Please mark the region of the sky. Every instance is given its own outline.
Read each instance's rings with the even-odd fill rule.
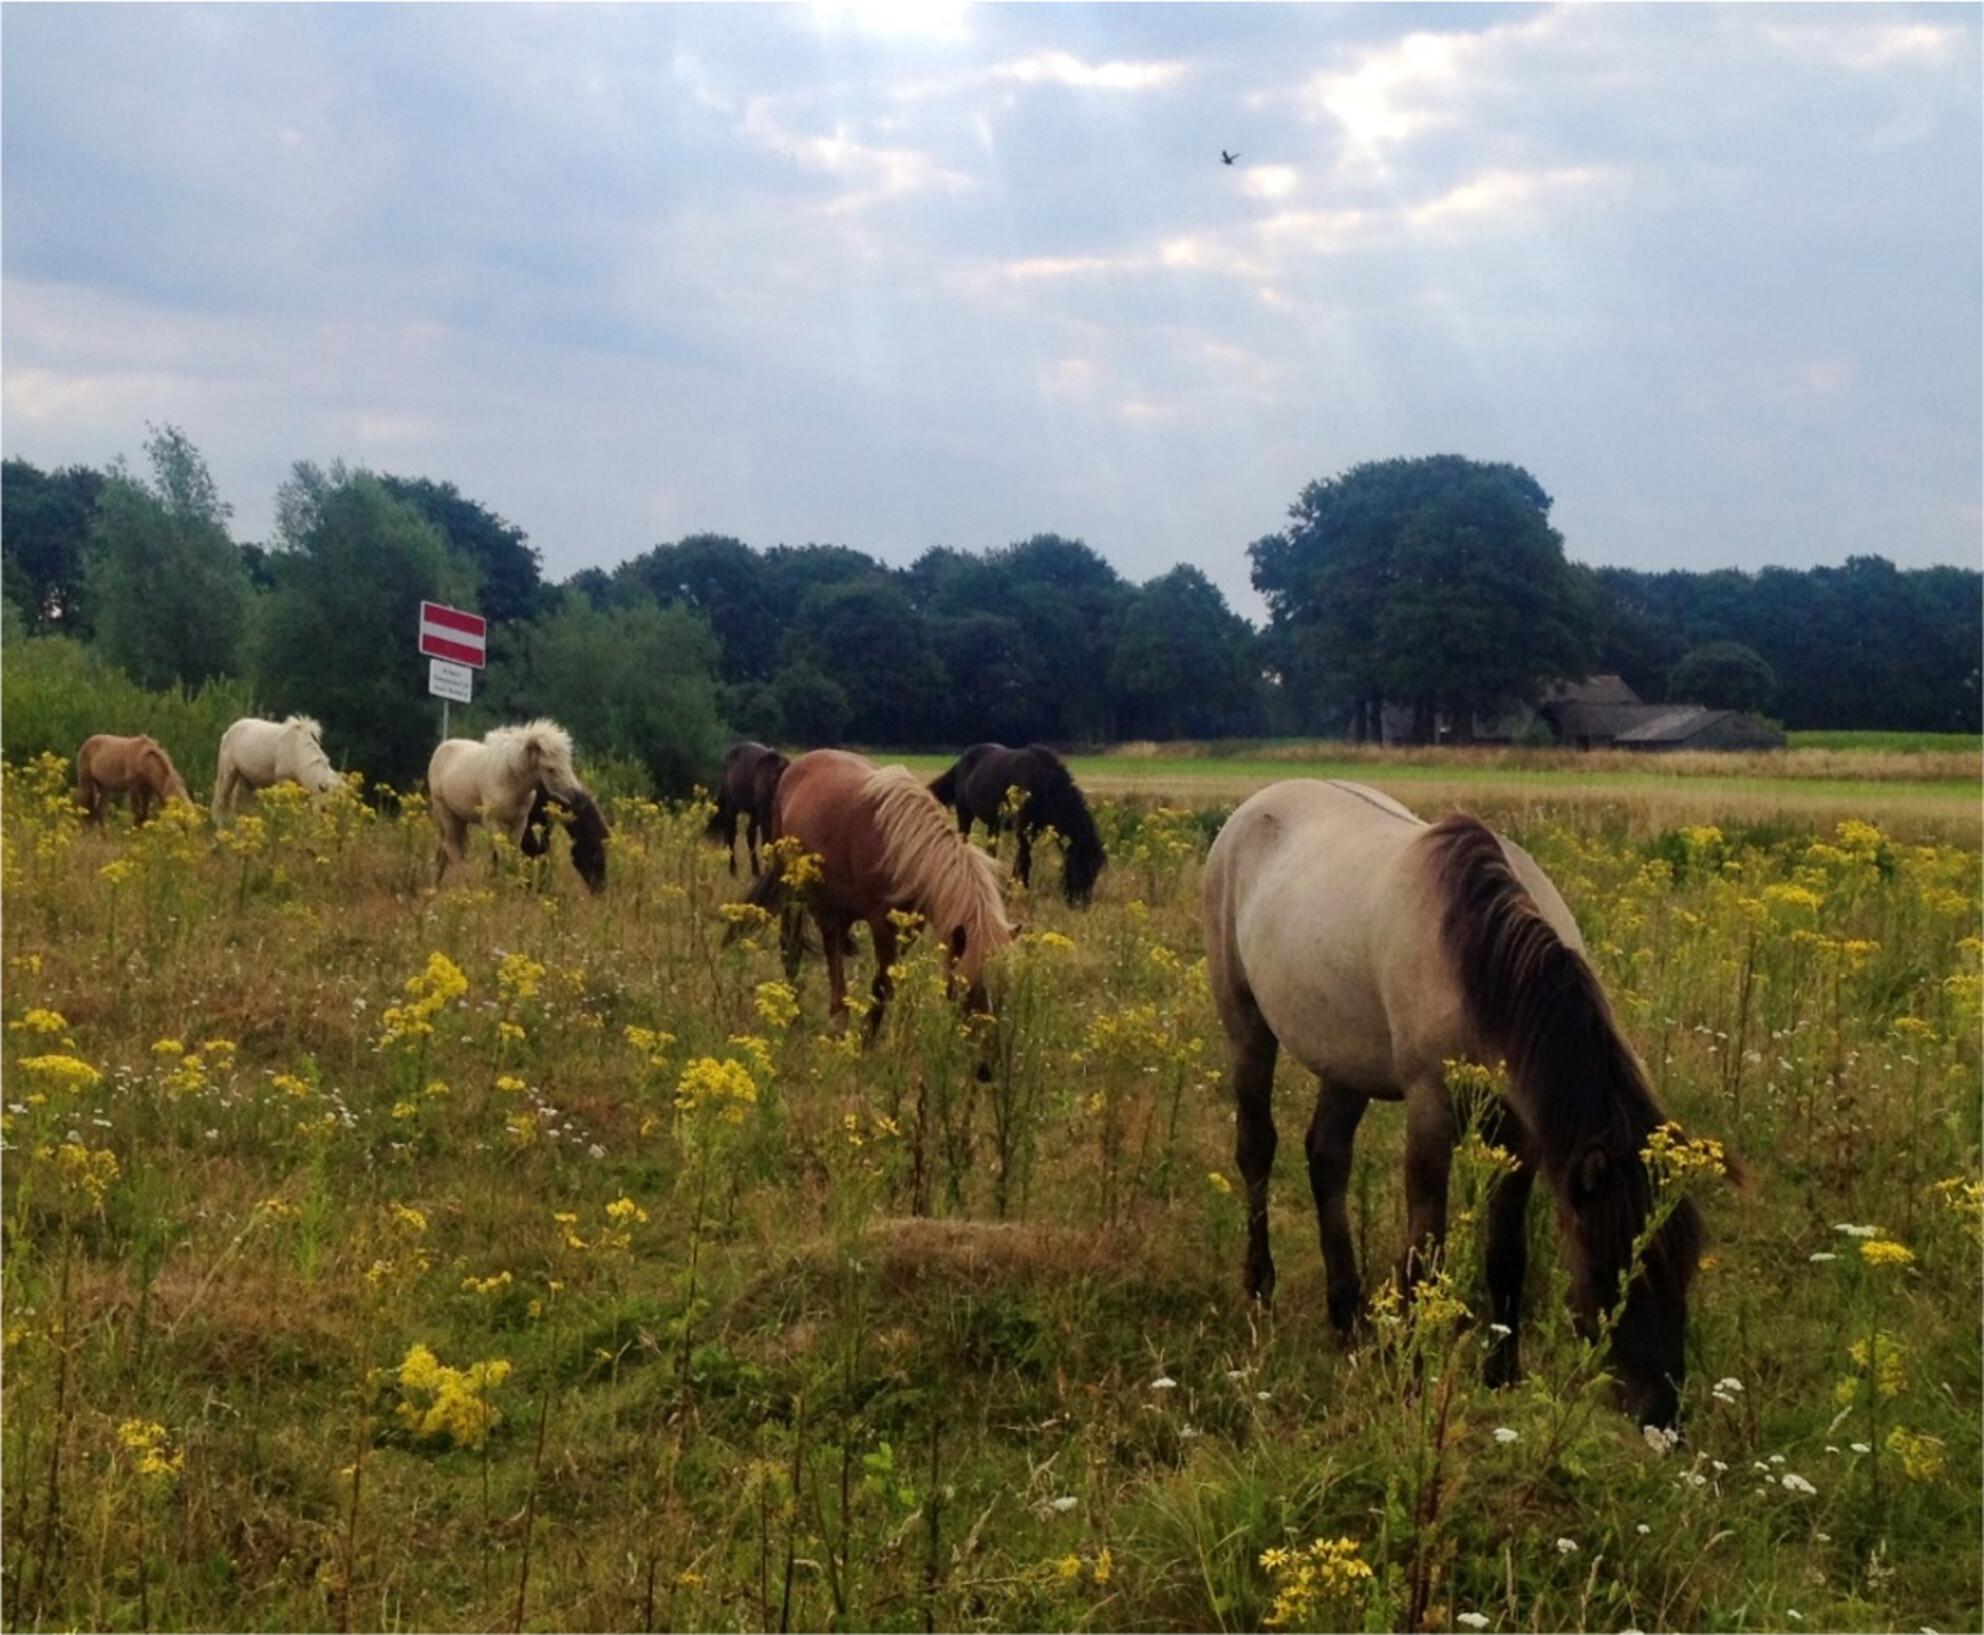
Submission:
[[[1135,581],[1193,562],[1254,616],[1245,546],[1281,526],[1301,488],[1370,459],[1448,453],[1522,464],[1545,486],[1573,558],[1642,568],[1809,565],[1876,551],[1905,566],[1978,561],[1984,526],[1984,151],[1978,7],[971,6],[878,0],[789,6],[0,6],[0,446],[43,467],[141,456],[148,424],[178,424],[207,457],[243,540],[268,537],[276,488],[300,458],[447,481],[528,531],[554,578],[702,530],[766,545],[838,542],[904,565],[934,543],[981,551],[1046,530],[1084,539]]]

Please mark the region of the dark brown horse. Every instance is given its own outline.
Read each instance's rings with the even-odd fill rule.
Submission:
[[[1430,827],[1390,797],[1354,784],[1295,779],[1258,792],[1233,813],[1210,850],[1204,882],[1210,984],[1226,1035],[1238,1108],[1238,1161],[1248,1189],[1247,1291],[1266,1300],[1275,1285],[1267,1231],[1267,1187],[1276,1141],[1270,1094],[1281,1045],[1318,1076],[1319,1094],[1306,1142],[1333,1321],[1347,1333],[1363,1305],[1345,1201],[1355,1131],[1371,1098],[1405,1101],[1407,1246],[1398,1276],[1408,1293],[1445,1236],[1449,1166],[1458,1131],[1444,1064],[1506,1062],[1510,1083],[1495,1136],[1519,1161],[1489,1196],[1486,1253],[1490,1311],[1505,1331],[1488,1358],[1491,1381],[1513,1378],[1526,1248],[1524,1209],[1538,1169],[1554,1191],[1569,1253],[1575,1315],[1586,1336],[1626,1297],[1610,1338],[1610,1364],[1628,1411],[1661,1427],[1674,1421],[1683,1374],[1687,1299],[1703,1233],[1697,1208],[1685,1196],[1660,1221],[1635,1271],[1632,1251],[1655,1205],[1642,1149],[1664,1118],[1585,958],[1575,922],[1554,886],[1528,855],[1466,815]]]
[[[960,832],[968,834],[974,819],[985,822],[996,844],[1003,822],[1012,819],[1018,846],[1015,874],[1022,884],[1029,884],[1033,840],[1042,830],[1052,829],[1064,845],[1063,893],[1070,906],[1087,906],[1096,880],[1106,861],[1105,851],[1085,800],[1062,759],[1052,749],[1037,744],[1018,749],[987,742],[966,750],[950,769],[928,786],[939,801],[956,808]],[[1016,812],[1007,805],[1009,791],[1018,788],[1024,797]]]
[[[550,824],[560,822],[568,832],[572,864],[593,894],[603,891],[606,881],[606,856],[611,830],[593,797],[580,786],[568,797],[552,797],[540,785],[529,812],[519,847],[525,857],[544,857],[551,847]]]
[[[102,824],[110,795],[126,794],[136,825],[145,824],[155,806],[173,799],[190,802],[189,790],[166,753],[149,735],[123,736],[100,734],[88,738],[78,749],[76,801],[92,824]]]
[[[760,872],[759,842],[771,834],[773,799],[781,776],[789,763],[784,755],[766,745],[752,741],[736,743],[726,755],[716,793],[716,809],[706,829],[706,837],[727,846],[730,874],[737,875],[736,828],[739,816],[747,819],[747,854],[753,876]]]
[[[842,1026],[847,1013],[845,963],[853,924],[866,921],[873,940],[876,963],[868,1036],[877,1033],[893,984],[888,971],[897,958],[899,935],[891,911],[915,912],[942,943],[972,1011],[990,1011],[984,979],[985,961],[1012,938],[1000,895],[997,864],[955,832],[946,812],[914,776],[901,766],[883,767],[850,752],[818,749],[792,761],[779,781],[774,806],[774,834],[818,862],[793,872],[815,875],[789,892],[785,865],[776,861],[749,896],[758,905],[772,910],[796,893],[818,924],[828,967],[834,1025]]]

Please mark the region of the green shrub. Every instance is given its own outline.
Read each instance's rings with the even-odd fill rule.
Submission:
[[[71,759],[83,741],[95,733],[147,734],[164,746],[197,798],[211,789],[219,738],[234,719],[255,713],[250,685],[244,680],[220,678],[191,689],[183,685],[151,692],[77,641],[60,635],[8,640],[0,680],[0,750],[10,761],[25,761],[47,751]]]

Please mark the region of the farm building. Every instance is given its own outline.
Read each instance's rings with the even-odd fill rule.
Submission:
[[[1541,721],[1561,746],[1578,749],[1617,748],[1657,752],[1676,750],[1749,750],[1783,748],[1787,740],[1778,729],[1741,712],[1687,703],[1648,703],[1618,674],[1603,674],[1579,682],[1554,684],[1536,706],[1475,719],[1472,741],[1480,744],[1514,743]],[[1413,742],[1414,713],[1409,706],[1386,705],[1383,715],[1386,742]],[[1453,724],[1443,712],[1436,721],[1438,740],[1453,741]]]
[[[1655,752],[1684,749],[1707,750],[1749,750],[1783,748],[1786,742],[1783,732],[1742,712],[1684,703],[1649,704],[1641,701],[1630,686],[1614,674],[1555,690],[1538,705],[1534,715],[1546,723],[1563,746],[1584,749],[1611,747]]]

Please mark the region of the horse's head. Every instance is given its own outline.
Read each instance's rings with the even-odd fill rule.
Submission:
[[[594,799],[581,787],[578,791],[573,820],[568,826],[573,865],[594,895],[602,892],[606,884],[607,850],[610,828]]]
[[[315,795],[326,794],[340,787],[343,781],[331,763],[321,743],[322,726],[311,716],[292,715],[283,722],[286,740],[282,770]]]
[[[1578,1329],[1588,1340],[1599,1337],[1607,1314],[1617,1310],[1610,1334],[1608,1364],[1615,1381],[1619,1407],[1642,1424],[1670,1428],[1678,1415],[1680,1390],[1684,1377],[1688,1293],[1700,1256],[1704,1232],[1697,1207],[1687,1196],[1655,1206],[1665,1213],[1635,1262],[1631,1256],[1647,1212],[1648,1182],[1638,1155],[1622,1160],[1594,1150],[1574,1167],[1566,1201],[1571,1227],[1571,1301]]]
[[[537,784],[562,803],[577,811],[581,801],[590,799],[577,777],[573,762],[573,744],[569,733],[551,720],[539,719],[518,730],[517,751],[518,769],[527,781]]]

